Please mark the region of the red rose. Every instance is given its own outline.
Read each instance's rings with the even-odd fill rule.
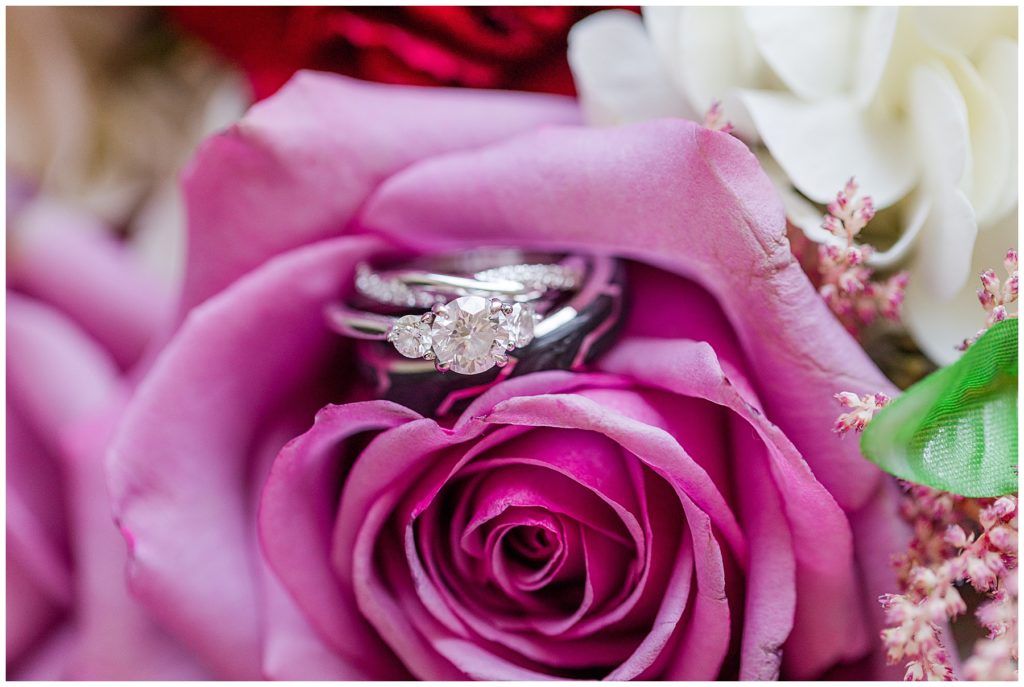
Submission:
[[[559,7],[178,7],[171,10],[179,22],[247,71],[257,100],[271,95],[299,68],[331,71],[384,83],[510,89],[575,94],[566,58],[568,28],[597,8]]]

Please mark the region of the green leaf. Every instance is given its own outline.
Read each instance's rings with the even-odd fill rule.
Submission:
[[[1017,461],[1017,434],[1018,320],[1014,317],[995,324],[974,343],[957,362],[933,373],[910,388],[875,415],[863,432],[861,444],[863,455],[889,473],[906,480],[969,497],[992,497],[1016,492],[1018,488]]]

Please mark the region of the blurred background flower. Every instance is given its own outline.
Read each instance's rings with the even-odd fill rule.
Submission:
[[[7,169],[49,197],[57,198],[94,216],[125,237],[153,271],[170,282],[178,278],[183,257],[183,220],[175,176],[203,137],[237,119],[251,100],[243,79],[221,64],[208,49],[173,32],[160,9],[136,7],[9,7],[7,18]]]
[[[179,7],[172,10],[178,21],[245,70],[259,99],[274,93],[298,69],[324,70],[385,83],[508,89],[574,94],[573,82],[566,59],[566,38],[572,24],[599,8],[564,7],[413,7]]]
[[[7,187],[6,382],[6,666],[9,679],[194,679],[204,677],[203,669],[135,603],[123,581],[128,549],[112,521],[105,474],[106,446],[130,390],[145,364],[147,347],[173,313],[171,291],[138,263],[138,255],[94,218],[15,183]]]
[[[937,363],[946,364],[957,358],[956,343],[979,327],[973,276],[998,260],[1015,241],[1017,218],[1017,9],[1012,7],[897,8],[893,7],[645,8],[643,19],[625,12],[603,12],[582,21],[570,34],[570,61],[588,118],[596,124],[614,124],[667,116],[701,119],[717,99],[738,136],[763,152],[764,163],[786,200],[789,219],[817,243],[831,240],[821,226],[821,208],[852,175],[882,212],[863,239],[877,248],[871,264],[882,269],[906,264],[910,273],[903,318],[919,346]]]

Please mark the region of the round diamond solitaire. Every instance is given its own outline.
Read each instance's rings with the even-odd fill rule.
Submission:
[[[398,352],[402,355],[409,358],[422,358],[431,348],[431,326],[418,315],[407,315],[398,319],[393,326],[387,336],[387,340],[392,343]]]
[[[460,374],[476,374],[487,370],[502,361],[503,348],[498,341],[502,334],[490,300],[477,296],[467,296],[458,298],[441,307],[435,309],[435,316],[431,333],[434,354],[441,369],[448,368]],[[499,350],[495,356],[496,343]]]

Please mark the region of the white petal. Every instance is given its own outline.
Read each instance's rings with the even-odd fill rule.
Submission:
[[[878,121],[861,112],[852,100],[833,100],[817,103],[805,103],[789,95],[744,90],[741,96],[764,142],[799,191],[816,203],[830,202],[851,176],[855,176],[864,194],[871,195],[877,207],[883,208],[895,203],[913,187],[917,174],[917,165],[903,127],[895,121]]]
[[[764,148],[756,148],[755,153],[762,168],[778,192],[783,203],[787,221],[801,230],[808,239],[815,243],[831,243],[838,246],[846,244],[822,227],[823,215],[821,210],[793,189],[788,177],[778,164]]]
[[[1018,49],[1016,41],[1000,38],[990,43],[980,54],[978,64],[978,74],[992,96],[993,117],[999,117],[1004,133],[1004,139],[998,141],[999,150],[1006,153],[1007,161],[1000,177],[990,178],[979,183],[993,183],[994,196],[990,206],[984,208],[984,215],[979,209],[979,220],[982,230],[989,224],[996,222],[1018,204]],[[975,157],[975,164],[984,164],[980,152]]]
[[[899,9],[895,7],[866,7],[866,15],[862,23],[854,85],[855,100],[859,105],[864,106],[871,102],[879,86],[892,52],[899,14]]]
[[[957,56],[946,61],[966,106],[969,129],[970,154],[966,171],[960,186],[969,196],[981,221],[988,221],[994,208],[1001,197],[1009,171],[1011,155],[1008,145],[1010,124],[1003,116],[1003,106],[998,96],[982,79],[973,65],[965,57]]]
[[[922,34],[929,43],[940,50],[969,55],[993,38],[999,36],[1016,39],[1017,11],[1015,7],[943,6],[945,7],[916,7],[910,9],[914,20]]]
[[[971,259],[972,251],[977,235],[977,226],[973,209],[962,191],[955,189],[932,196],[931,206],[918,240],[911,268],[914,279],[936,299],[945,300],[953,297],[970,279]]]
[[[978,302],[975,291],[980,284],[975,277],[985,269],[994,268],[1002,276],[1000,266],[1007,248],[1017,245],[1017,213],[1013,212],[996,225],[992,230],[980,234],[974,248],[971,269],[973,277],[965,282],[952,298],[945,300],[938,299],[922,284],[916,281],[912,272],[903,309],[903,320],[919,346],[929,358],[939,365],[947,365],[956,360],[960,354],[954,347],[984,326],[985,313]]]
[[[914,279],[936,299],[947,300],[960,290],[969,277],[971,251],[977,232],[976,214],[968,196],[959,188],[969,160],[970,148],[966,106],[953,78],[942,65],[931,63],[916,68],[910,78],[908,108],[919,156],[924,165],[923,192],[931,196],[931,209],[924,225],[914,260]]]
[[[694,111],[705,113],[715,100],[725,101],[737,88],[758,88],[775,85],[776,80],[759,54],[743,21],[740,8],[731,7],[690,7],[671,15],[674,22],[674,30],[649,28],[650,33],[673,78],[686,95]],[[644,18],[649,24],[668,14],[648,12]]]
[[[868,261],[869,265],[876,269],[888,269],[896,267],[904,261],[919,236],[928,217],[931,207],[931,197],[927,194],[918,189],[905,198],[900,207],[900,219],[902,227],[900,235],[896,242],[887,249],[875,252]]]
[[[841,95],[848,91],[852,85],[860,31],[864,10],[851,7],[775,7],[760,6],[743,8],[744,19],[763,58],[781,80],[794,94],[806,100],[818,100]]]
[[[570,31],[568,57],[584,111],[590,124],[606,125],[626,123],[670,116],[694,119],[694,114],[673,84],[659,61],[641,20],[636,14],[620,10],[598,12],[576,24]]]
[[[917,67],[910,76],[907,100],[908,117],[915,141],[916,153],[923,165],[922,172],[927,184],[950,188],[958,186],[965,173],[970,152],[968,123],[966,106],[953,77],[943,65],[934,62]]]
[[[651,6],[642,8],[642,21],[645,28],[663,65],[667,68],[677,57],[676,52],[678,45],[678,35],[682,20],[683,8],[667,6]]]

